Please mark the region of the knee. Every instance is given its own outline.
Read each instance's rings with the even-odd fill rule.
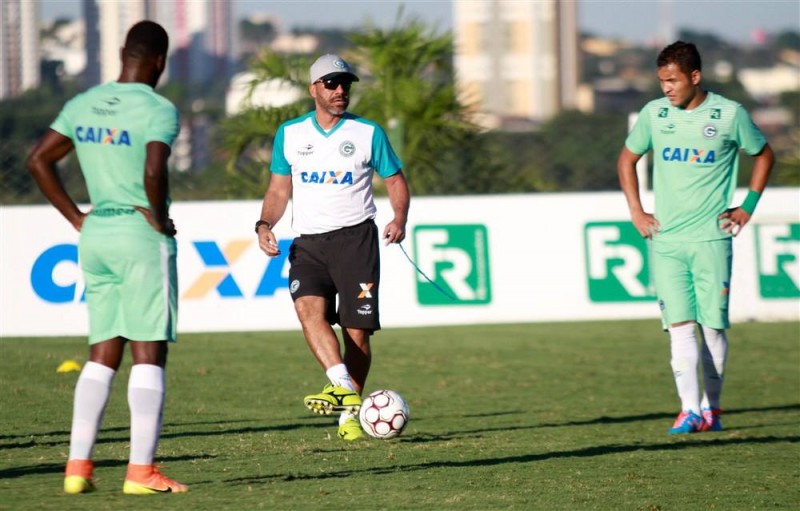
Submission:
[[[367,330],[359,329],[343,328],[343,337],[346,344],[353,344],[363,350],[369,349],[370,343],[371,332]]]
[[[325,314],[327,306],[327,302],[321,297],[305,296],[297,299],[294,303],[294,307],[298,318],[302,324],[316,321],[325,320]]]
[[[706,344],[710,346],[721,345],[727,344],[727,340],[726,331],[723,329],[718,329],[702,326],[703,338]]]

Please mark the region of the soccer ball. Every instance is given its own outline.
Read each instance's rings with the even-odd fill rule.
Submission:
[[[369,394],[363,401],[359,413],[360,424],[365,432],[374,438],[383,439],[393,438],[401,434],[407,425],[409,418],[409,412],[407,404],[397,392],[390,390],[378,390]]]

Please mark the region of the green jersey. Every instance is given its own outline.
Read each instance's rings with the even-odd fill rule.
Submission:
[[[750,155],[757,155],[766,144],[766,139],[741,105],[709,91],[704,102],[695,109],[690,111],[672,106],[667,98],[651,101],[641,111],[634,127],[624,143],[631,152],[642,155],[652,148],[654,164],[653,188],[655,196],[655,216],[662,227],[653,240],[688,242],[705,241],[726,238],[732,236],[720,228],[718,216],[729,208],[737,184],[738,157],[740,148]]]
[[[178,111],[172,103],[158,94],[148,85],[141,83],[128,83],[110,82],[90,89],[68,101],[50,128],[71,139],[75,147],[85,179],[90,199],[96,209],[137,206],[150,207],[144,188],[144,174],[147,143],[155,141],[172,145],[179,131],[179,120]]]

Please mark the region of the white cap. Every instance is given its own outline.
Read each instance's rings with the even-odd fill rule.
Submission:
[[[355,74],[349,64],[337,55],[331,54],[326,54],[318,58],[312,65],[310,69],[310,83],[314,83],[323,79],[329,79],[342,74],[346,74],[350,75],[353,81],[359,81],[359,79]]]

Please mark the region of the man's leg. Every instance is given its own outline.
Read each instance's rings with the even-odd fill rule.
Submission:
[[[724,379],[724,372],[728,350],[728,341],[725,330],[701,326],[704,339],[703,347],[702,362],[704,381],[704,390],[701,405],[704,420],[703,431],[719,431],[723,429],[720,418],[721,410],[720,402]]]
[[[331,384],[325,387],[322,393],[306,396],[304,403],[308,408],[316,413],[329,414],[335,411],[357,412],[361,401],[341,354],[339,341],[326,316],[329,301],[321,296],[301,296],[295,300],[295,308],[303,330],[306,341],[312,353],[324,370]]]
[[[332,367],[343,363],[338,339],[332,327],[326,317],[326,311],[328,307],[328,301],[324,297],[316,296],[303,296],[295,300],[295,309],[301,324],[305,339],[309,348],[314,356],[325,371]]]
[[[670,362],[677,391],[681,404],[681,411],[668,432],[670,434],[698,432],[701,421],[699,404],[698,353],[698,345],[696,335],[696,304],[694,283],[690,268],[691,254],[687,254],[687,247],[680,243],[667,243],[654,241],[651,245],[652,253],[652,270],[662,315],[662,324],[669,333],[670,343]]]
[[[698,346],[696,336],[696,323],[691,322],[676,324],[669,327],[671,351],[671,364],[678,394],[681,401],[681,412],[669,432],[671,434],[692,433],[700,430],[702,420],[700,416],[700,396],[698,370]]]
[[[363,392],[371,363],[370,331],[361,329],[349,328],[343,328],[344,363],[352,379],[355,390],[360,396]],[[363,437],[362,429],[358,417],[355,413],[343,412],[340,416],[338,433],[339,437],[345,440],[356,440]]]
[[[367,330],[352,328],[343,328],[344,359],[344,363],[348,370],[353,382],[354,389],[362,395],[371,365],[372,358],[370,340],[371,332]]]
[[[179,493],[188,491],[188,487],[166,477],[157,470],[154,465],[155,454],[159,443],[165,393],[165,368],[167,356],[167,341],[131,341],[133,361],[128,387],[128,399],[131,416],[131,444],[129,462],[126,478],[123,487],[124,492],[130,494],[146,494],[170,492]]]
[[[707,242],[699,245],[694,271],[697,281],[697,288],[699,319],[704,341],[703,345],[702,360],[704,383],[704,390],[701,406],[704,421],[702,431],[719,431],[723,430],[720,418],[720,399],[724,381],[724,373],[728,352],[728,341],[725,330],[730,326],[728,314],[729,308],[731,275],[732,269],[732,240],[726,239]]]
[[[167,355],[167,341],[147,342],[131,341],[133,360],[128,386],[128,401],[131,414],[131,438],[130,463],[141,465],[152,465],[159,442],[165,392],[165,367]]]
[[[72,422],[70,440],[70,451],[65,475],[64,488],[66,493],[82,493],[94,490],[93,477],[93,451],[106,406],[109,398],[114,377],[121,362],[124,346],[124,338],[114,338],[91,345],[90,352],[90,360],[84,366],[75,388]]]

